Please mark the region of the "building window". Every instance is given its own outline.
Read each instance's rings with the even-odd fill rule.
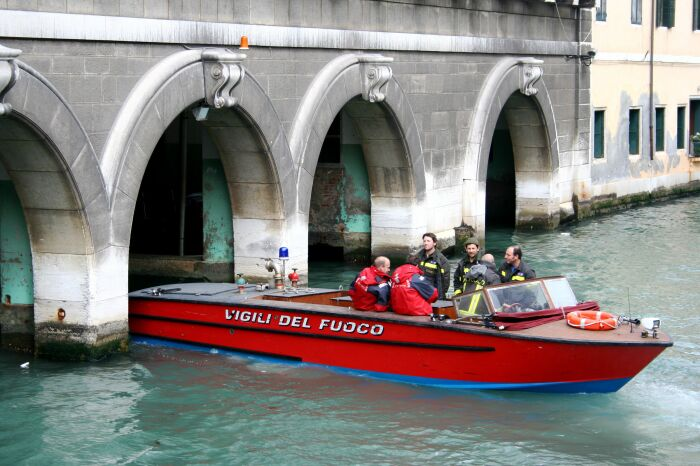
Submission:
[[[605,127],[604,122],[604,110],[596,110],[594,113],[594,119],[593,150],[593,154],[594,158],[604,158],[604,131]]]
[[[656,12],[656,27],[665,27],[670,28],[674,27],[675,23],[675,0],[658,0],[656,4],[657,11]]]
[[[664,136],[665,126],[664,128],[665,113],[665,109],[657,106],[655,114],[655,140],[656,138],[655,150],[658,152],[664,151],[665,143]]]
[[[629,109],[629,154],[632,155],[639,155],[640,125],[640,109]]]
[[[700,0],[693,0],[693,30],[700,30]]]
[[[642,25],[642,0],[631,0],[631,24]],[[696,1],[700,1],[700,0],[696,0]]]
[[[606,9],[606,4],[607,0],[596,0],[596,21],[606,21],[607,14]]]
[[[679,106],[677,109],[677,133],[676,137],[677,141],[677,149],[681,149],[685,148],[685,118],[686,110],[685,106]]]

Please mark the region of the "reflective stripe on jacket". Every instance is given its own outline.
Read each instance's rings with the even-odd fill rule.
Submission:
[[[474,262],[466,262],[468,258],[465,257],[458,265],[454,279],[454,296],[458,296],[462,294],[483,288],[486,285],[491,285],[501,283],[501,281],[494,264],[490,262],[483,262],[479,260]],[[477,272],[476,264],[485,267],[483,273]]]
[[[500,266],[498,271],[500,276],[501,282],[518,281],[523,281],[529,279],[536,278],[535,271],[521,260],[519,267],[515,267],[510,265],[505,262]]]
[[[420,263],[418,267],[422,270],[425,277],[438,291],[438,299],[445,299],[445,294],[449,287],[449,281],[450,269],[448,260],[441,252],[437,250],[430,256],[426,256],[425,250],[421,250],[419,254]]]

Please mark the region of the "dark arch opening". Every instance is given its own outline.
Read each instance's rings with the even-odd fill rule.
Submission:
[[[150,158],[141,183],[134,213],[131,235],[130,250],[131,254],[141,254],[171,256],[194,256],[201,257],[203,251],[202,242],[202,146],[201,131],[194,119],[182,112],[167,128],[157,144]]]
[[[346,111],[341,110],[336,116],[330,126],[323,142],[314,176],[309,215],[309,261],[327,261],[368,262],[371,252],[371,209],[369,179],[361,141],[351,117]]]
[[[233,240],[231,199],[222,161],[210,134],[211,129],[193,117],[191,111],[187,110],[176,117],[164,132],[153,150],[140,185],[133,218],[130,245],[129,276],[130,290],[160,284],[165,280],[194,280],[227,281],[233,278]]]
[[[489,152],[486,186],[486,207],[485,212],[487,232],[491,227],[500,228],[515,228],[516,212],[515,167],[512,141],[510,131],[505,116],[505,112],[501,112],[496,125]]]

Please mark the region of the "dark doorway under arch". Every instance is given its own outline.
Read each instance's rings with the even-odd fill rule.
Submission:
[[[313,261],[330,261],[367,262],[371,253],[371,209],[369,179],[361,142],[350,113],[341,110],[331,124],[325,138],[320,152],[312,189],[309,220],[309,259]]]
[[[499,117],[490,147],[487,172],[486,193],[486,205],[485,214],[487,231],[490,227],[511,228],[516,226],[516,206],[515,169],[513,147],[510,131],[503,112]]]
[[[130,252],[134,254],[145,254],[179,256],[201,256],[203,251],[202,180],[202,150],[201,131],[194,120],[183,113],[170,124],[156,146],[151,156],[142,180],[135,209],[131,235]],[[181,217],[184,213],[184,223]]]

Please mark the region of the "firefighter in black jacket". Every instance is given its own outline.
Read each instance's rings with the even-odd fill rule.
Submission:
[[[450,268],[447,258],[436,248],[437,244],[437,238],[435,234],[431,233],[425,233],[422,238],[423,240],[423,248],[418,255],[420,260],[419,267],[423,272],[426,278],[438,291],[438,299],[446,299],[445,294],[449,287]]]
[[[504,258],[505,260],[499,268],[498,271],[502,283],[512,281],[523,281],[527,279],[531,279],[536,277],[534,270],[522,261],[522,251],[520,247],[515,245],[507,248]]]
[[[470,238],[465,244],[465,248],[467,255],[458,263],[453,282],[454,286],[454,296],[456,297],[469,292],[483,288],[483,286],[500,283],[500,279],[498,274],[491,254],[485,254],[481,260],[477,259],[480,248],[478,242],[475,238]],[[480,268],[476,273],[472,273],[472,268],[476,265],[484,265],[484,268]]]
[[[479,264],[478,256],[480,249],[478,242],[475,238],[469,238],[463,247],[465,247],[466,255],[462,260],[460,260],[455,271],[453,283],[454,289],[454,297],[458,296],[465,292],[469,292],[475,289],[476,282],[471,279],[467,278],[472,266]]]

